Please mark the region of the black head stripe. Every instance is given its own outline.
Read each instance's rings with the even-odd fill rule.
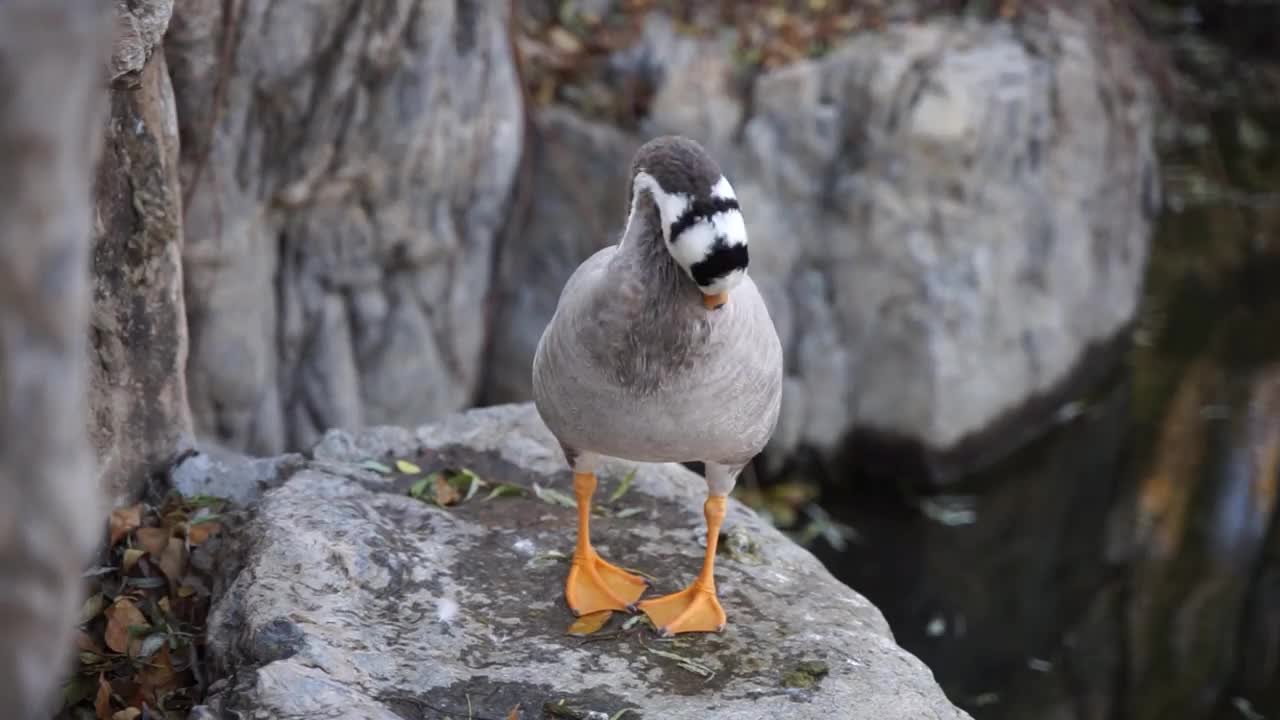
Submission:
[[[739,205],[736,199],[714,196],[696,199],[671,225],[669,236],[669,241],[674,243],[680,234],[701,220],[709,218],[719,213],[729,210],[739,210]]]
[[[695,282],[700,286],[709,286],[719,279],[728,275],[736,270],[745,270],[748,266],[748,249],[746,244],[729,245],[723,236],[718,236],[714,242],[708,255],[702,260],[694,264],[690,269],[691,274]]]

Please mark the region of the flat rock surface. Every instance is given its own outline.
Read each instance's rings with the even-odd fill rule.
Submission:
[[[815,558],[735,501],[730,503],[717,570],[720,595],[730,619],[726,632],[661,640],[641,621],[622,628],[629,616],[618,614],[589,641],[566,634],[572,620],[561,593],[574,540],[574,511],[546,494],[547,488],[569,496],[571,477],[532,405],[507,405],[455,415],[414,432],[383,427],[358,434],[328,432],[307,462],[280,464],[282,474],[263,495],[227,557],[236,559],[209,620],[214,674],[209,710],[221,716],[235,710],[245,718],[444,718],[505,719],[518,704],[525,719],[547,717],[546,703],[561,704],[561,717],[639,718],[862,718],[879,720],[969,717],[947,701],[926,666],[896,645],[880,612],[859,594],[836,581]],[[604,557],[654,576],[653,594],[679,590],[696,574],[703,549],[703,480],[680,466],[614,462],[603,468],[592,537]],[[389,465],[408,458],[426,471],[467,467],[488,483],[471,498],[445,508],[408,496],[416,476],[363,468],[370,459]],[[500,483],[545,491],[485,498]],[[634,483],[618,500],[608,500],[633,467]]]

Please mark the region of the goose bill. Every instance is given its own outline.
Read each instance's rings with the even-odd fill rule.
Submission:
[[[720,292],[712,294],[703,294],[703,300],[704,306],[708,309],[717,309],[724,305],[728,302],[728,292]]]

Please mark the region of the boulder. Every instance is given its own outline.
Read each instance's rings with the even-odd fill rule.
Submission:
[[[213,677],[206,713],[259,718],[505,718],[519,704],[525,717],[610,718],[629,708],[628,718],[924,719],[969,717],[948,703],[926,666],[896,645],[881,613],[860,595],[835,581],[817,560],[735,501],[731,501],[716,575],[730,623],[725,633],[660,640],[642,623],[626,624],[621,613],[590,639],[567,635],[572,618],[562,601],[563,583],[574,541],[574,509],[562,498],[571,481],[555,443],[530,404],[477,409],[413,431],[382,426],[355,434],[331,430],[302,463],[288,465],[254,505],[251,517],[224,551],[229,567],[208,621]],[[679,466],[609,462],[601,471],[600,507],[592,532],[602,554],[654,576],[656,592],[676,590],[695,575],[701,555],[703,480]],[[418,475],[439,469],[470,469],[487,484],[457,504],[436,505],[410,496]],[[385,472],[399,458],[417,463],[421,473]],[[617,500],[609,500],[632,469],[635,481]],[[497,486],[506,492],[487,500]]]
[[[83,570],[102,532],[102,511],[87,428],[89,375],[86,366],[91,286],[88,273],[93,200],[90,192],[106,110],[103,64],[110,45],[109,11],[100,4],[71,0],[9,0],[0,3],[0,182],[0,608],[0,694],[6,715],[18,718],[49,718],[56,709],[61,675],[72,655],[74,629],[82,602]]]
[[[188,349],[181,261],[183,243],[181,194],[178,181],[179,141],[174,96],[160,42],[172,12],[172,0],[115,3],[116,34],[108,76],[113,88],[95,185],[94,235],[92,249],[93,303],[90,321],[90,435],[97,453],[100,482],[114,506],[128,502],[140,492],[150,474],[192,445],[192,425],[187,400],[185,373]]]
[[[197,432],[233,449],[266,455],[310,445],[329,427],[419,423],[469,404],[476,390],[488,324],[484,311],[495,247],[523,143],[522,96],[507,34],[508,4],[427,0],[227,3],[219,0],[180,3],[165,39],[182,137],[182,185],[186,202],[184,267],[192,354],[188,367],[190,403]]]
[[[563,150],[542,150],[534,177],[576,178],[570,187],[538,187],[552,202],[532,202],[520,222],[527,240],[505,248],[500,282],[508,297],[498,314],[499,352],[489,360],[493,402],[519,401],[528,397],[527,367],[563,282],[593,246],[614,242],[625,220],[625,183],[618,179],[638,143],[658,133],[677,132],[696,138],[713,152],[735,185],[752,237],[752,274],[765,296],[788,354],[783,416],[768,455],[772,465],[807,447],[833,460],[864,438],[923,450],[930,479],[946,480],[987,465],[1035,434],[1133,318],[1142,287],[1156,187],[1151,101],[1125,44],[1102,32],[1099,20],[1050,9],[1014,23],[943,17],[862,33],[826,55],[762,74],[740,91],[731,39],[683,35],[660,13],[649,18],[639,46],[619,54],[614,71],[660,78],[640,132],[609,134],[551,108],[535,120],[544,133],[570,139]],[[597,233],[590,239],[569,238],[570,230]]]

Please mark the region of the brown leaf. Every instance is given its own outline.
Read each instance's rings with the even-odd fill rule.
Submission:
[[[611,616],[613,611],[609,610],[604,610],[599,612],[591,613],[580,617],[568,628],[568,634],[578,636],[585,636],[593,634],[602,628],[607,622]]]
[[[462,498],[460,491],[455,488],[444,478],[442,474],[436,474],[434,477],[434,484],[433,486],[435,501],[438,505],[445,506],[453,505],[459,502]]]
[[[130,626],[139,625],[145,626],[149,624],[142,613],[128,597],[119,597],[105,612],[108,622],[104,637],[105,642],[110,649],[118,653],[124,653],[129,650],[131,645],[137,646],[138,641],[130,636],[129,630]]]
[[[100,673],[98,688],[94,704],[96,716],[98,720],[112,720],[112,714],[110,701],[111,693],[111,686]]]
[[[110,528],[110,545],[115,545],[141,524],[142,504],[137,504],[131,507],[119,508],[112,511],[109,522]]]
[[[154,558],[158,559],[160,555],[165,549],[170,537],[170,530],[163,528],[146,527],[138,529],[136,535],[138,543],[142,550],[149,554]]]
[[[123,569],[127,571],[132,569],[146,552],[137,548],[129,548],[124,551],[122,562]]]
[[[135,720],[141,716],[141,710],[131,707],[120,711],[111,716],[110,720]]]
[[[210,537],[217,534],[221,529],[221,524],[215,521],[208,521],[195,524],[190,527],[188,531],[188,540],[191,545],[197,546],[203,543]]]
[[[172,689],[178,685],[178,677],[172,666],[169,650],[167,641],[147,662],[136,678],[140,685],[140,690],[147,702],[153,705],[158,705],[158,692]]]
[[[509,712],[506,720],[521,720],[521,704],[517,703]]]
[[[77,632],[76,643],[78,651],[91,652],[100,655],[106,654],[102,648],[92,636],[82,630]]]
[[[187,552],[185,544],[181,538],[170,537],[163,552],[158,559],[158,564],[161,570],[172,583],[177,583],[181,578],[187,566]]]
[[[81,624],[89,623],[101,613],[105,605],[105,596],[101,593],[97,593],[87,598],[83,604],[79,620]]]

